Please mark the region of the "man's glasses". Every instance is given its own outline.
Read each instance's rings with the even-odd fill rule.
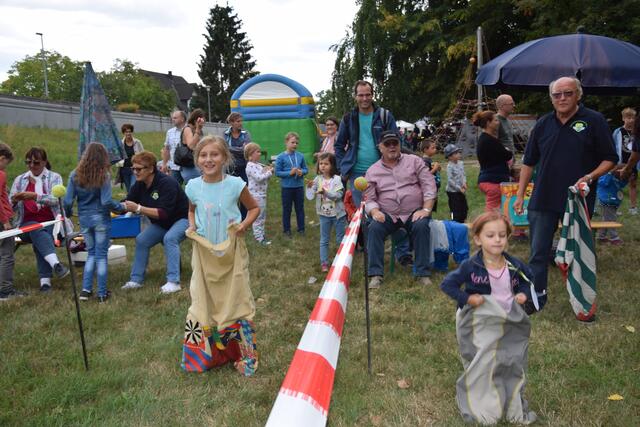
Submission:
[[[138,173],[145,169],[147,169],[147,167],[131,167],[132,172],[134,173]]]
[[[30,165],[39,166],[42,162],[43,161],[39,160],[28,159],[24,161],[26,165]]]
[[[573,96],[574,95],[574,91],[565,91],[561,92],[555,92],[551,94],[552,98],[557,100],[563,98],[569,98]]]
[[[399,141],[395,140],[387,140],[389,141],[384,141],[383,144],[385,146],[395,146],[399,145]]]

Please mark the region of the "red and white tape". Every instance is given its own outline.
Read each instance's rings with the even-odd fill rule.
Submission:
[[[359,232],[363,208],[362,206],[353,216],[335,257],[288,370],[267,422],[266,427],[303,426],[307,427],[326,426],[346,311],[352,261]]]
[[[63,220],[61,219],[52,220],[40,223],[36,223],[0,232],[0,241],[6,238],[13,237],[26,233],[47,227],[54,224],[59,223]]]

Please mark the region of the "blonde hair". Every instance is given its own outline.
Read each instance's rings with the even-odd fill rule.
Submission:
[[[256,143],[251,142],[251,143],[246,144],[244,148],[244,158],[249,161],[250,156],[256,151],[261,151],[261,147]]]
[[[512,234],[513,228],[509,218],[499,211],[497,210],[490,210],[492,211],[485,212],[481,214],[474,220],[472,224],[471,231],[473,236],[478,236],[481,232],[483,228],[487,223],[498,220],[502,220],[505,224],[507,229],[507,238]]]
[[[292,132],[288,132],[285,136],[284,141],[287,142],[290,138],[294,137],[299,140],[300,140],[299,134],[295,132],[291,131]]]
[[[200,139],[194,150],[194,159],[197,165],[200,152],[204,147],[208,145],[212,145],[219,150],[225,159],[222,169],[224,173],[227,173],[228,171],[234,164],[232,155],[227,144],[225,140],[218,136],[208,135]]]
[[[623,118],[626,117],[635,117],[637,113],[636,114],[636,110],[630,107],[627,107],[622,110],[621,114]]]

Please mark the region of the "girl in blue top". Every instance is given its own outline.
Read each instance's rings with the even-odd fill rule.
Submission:
[[[84,267],[82,286],[80,300],[88,300],[92,293],[94,271],[97,276],[98,300],[105,303],[109,296],[107,288],[108,257],[109,239],[111,226],[110,211],[124,212],[122,205],[112,199],[109,156],[103,145],[94,142],[89,144],[85,150],[76,169],[69,176],[67,192],[64,202],[66,214],[71,215],[73,204],[77,198],[79,223],[88,254]]]
[[[298,233],[303,234],[305,229],[304,202],[304,177],[308,172],[304,156],[296,151],[299,141],[299,135],[294,132],[288,132],[285,137],[286,151],[278,155],[276,159],[275,173],[281,180],[282,208],[282,221],[284,234],[289,237],[291,236],[291,220],[290,218],[293,204],[295,206],[297,227]]]

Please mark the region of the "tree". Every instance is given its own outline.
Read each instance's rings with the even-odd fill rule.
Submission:
[[[74,61],[54,51],[45,51],[45,55],[47,64],[49,99],[73,102],[80,102],[83,79],[83,62]],[[31,56],[26,56],[23,60],[15,62],[8,71],[9,78],[0,84],[0,92],[14,95],[40,98],[44,98],[44,73],[41,52]]]
[[[340,120],[341,116],[342,116],[336,107],[335,101],[335,97],[331,89],[321,91],[315,95],[316,103],[316,116],[318,121],[322,123],[330,116],[334,116]]]
[[[241,83],[257,74],[254,70],[256,64],[250,53],[252,46],[245,33],[241,31],[242,23],[231,6],[216,6],[212,8],[206,26],[204,54],[200,56],[199,71],[198,73],[203,83],[198,92],[199,96],[194,100],[193,104],[207,110],[207,97],[206,86],[210,87],[211,105],[211,114],[214,121],[224,120],[228,114],[230,109],[229,104],[232,93]]]

